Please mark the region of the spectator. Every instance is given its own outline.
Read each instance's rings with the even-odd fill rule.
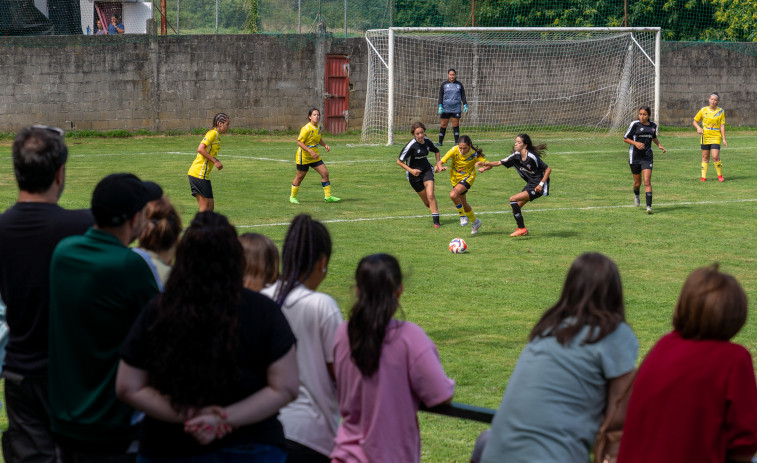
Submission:
[[[276,282],[279,276],[279,252],[273,241],[265,235],[254,233],[244,233],[239,238],[242,245],[246,262],[244,276],[244,287],[253,291],[259,292],[266,287]]]
[[[358,265],[355,276],[357,300],[352,308],[349,322],[340,324],[335,339],[334,356],[339,405],[342,418],[331,459],[338,463],[396,462],[411,463],[420,461],[421,451],[417,414],[421,402],[429,407],[449,403],[454,393],[454,381],[445,376],[435,345],[416,324],[392,319],[399,306],[399,297],[403,291],[401,270],[396,259],[388,254],[377,254],[363,258]]]
[[[333,350],[334,334],[343,317],[335,300],[329,295],[316,291],[327,275],[332,246],[330,235],[324,225],[305,214],[295,216],[288,230],[282,248],[282,271],[278,281],[261,292],[280,305],[297,339],[297,362],[300,379],[299,394],[296,400],[282,409],[279,418],[283,424],[288,446],[287,463],[308,462],[328,462],[337,428],[339,418],[333,374]]]
[[[50,272],[49,393],[52,431],[67,458],[79,462],[111,462],[134,461],[135,457],[131,445],[137,435],[132,408],[118,401],[115,394],[115,379],[120,347],[136,317],[145,305],[158,291],[156,280],[144,260],[127,246],[140,234],[144,221],[144,208],[148,201],[158,199],[162,193],[130,174],[112,174],[99,181],[92,195],[92,211],[96,224],[83,235],[62,240],[53,253]]]
[[[166,283],[175,254],[176,248],[182,229],[181,219],[173,206],[167,198],[161,197],[160,199],[149,202],[145,208],[145,224],[139,236],[139,247],[135,251],[144,251],[143,257],[145,257],[152,270],[157,273],[160,289]]]
[[[283,463],[285,458],[283,428],[276,418],[277,411],[296,396],[298,380],[293,335],[279,308],[268,298],[243,288],[244,256],[234,228],[224,216],[209,211],[197,214],[179,244],[175,264],[164,293],[150,302],[140,315],[123,346],[116,385],[118,397],[146,413],[140,443],[140,462],[229,462],[233,461]],[[200,459],[191,459],[199,455],[207,455]]]
[[[108,28],[107,34],[114,35],[123,34],[125,31],[124,25],[118,19],[115,15],[110,17],[111,22]]]
[[[19,190],[18,201],[0,216],[0,275],[0,294],[7,307],[7,322],[10,330],[4,369],[6,410],[8,415],[8,429],[2,435],[3,458],[7,462],[55,462],[56,448],[51,434],[47,394],[48,320],[50,298],[49,285],[49,270],[51,257],[58,242],[68,236],[82,234],[92,225],[93,219],[89,210],[68,211],[57,205],[65,185],[65,165],[68,153],[63,137],[63,131],[55,127],[33,126],[21,130],[13,141],[12,154],[15,175]]]
[[[757,390],[751,354],[745,348],[729,341],[745,325],[748,310],[747,295],[733,276],[719,272],[717,265],[695,270],[684,283],[673,314],[673,331],[662,337],[653,347],[641,365],[632,390],[620,448],[618,462],[749,462],[757,451]]]
[[[513,463],[543,461],[567,463],[589,461],[589,451],[606,410],[608,416],[614,417],[608,430],[621,429],[624,415],[623,409],[615,410],[633,376],[638,349],[638,341],[625,321],[621,280],[617,267],[613,261],[599,253],[588,253],[577,257],[568,271],[560,298],[554,306],[546,311],[530,333],[529,342],[521,354],[509,380],[500,406],[495,415],[482,458],[483,463],[508,461]]]
[[[96,30],[94,35],[105,35],[109,32],[104,27],[101,20],[99,18],[96,22]]]

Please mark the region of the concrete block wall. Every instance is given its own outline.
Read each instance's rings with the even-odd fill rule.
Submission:
[[[721,98],[720,106],[726,110],[726,123],[735,126],[757,126],[757,112],[753,111],[757,104],[757,43],[737,43],[663,42],[661,52],[661,90],[660,121],[663,125],[680,126],[690,126],[694,117],[700,108],[707,105],[707,99],[712,92],[718,92]]]
[[[149,129],[155,131],[180,130],[208,126],[216,112],[223,111],[231,115],[233,127],[273,130],[297,130],[307,121],[307,110],[311,107],[324,107],[325,54],[344,54],[350,57],[352,69],[348,129],[361,129],[367,77],[367,52],[364,38],[339,39],[323,35],[261,35],[177,36],[167,37],[126,35],[118,37],[103,36],[6,38],[0,39],[0,80],[8,84],[0,86],[0,131],[11,132],[31,123],[41,123],[79,130]]]
[[[324,107],[325,54],[350,55],[350,96],[348,129],[360,129],[362,125],[368,68],[368,48],[363,38],[337,38],[327,35],[260,35],[149,36],[145,35],[57,37],[0,37],[0,131],[13,132],[31,123],[56,125],[66,129],[112,130],[116,129],[165,131],[207,127],[216,111],[225,111],[232,117],[232,126],[271,130],[297,130],[304,124],[309,106]],[[710,92],[719,91],[728,124],[757,126],[757,84],[757,43],[722,44],[663,42],[661,61],[661,105],[660,122],[664,125],[689,126],[698,109],[705,105]]]

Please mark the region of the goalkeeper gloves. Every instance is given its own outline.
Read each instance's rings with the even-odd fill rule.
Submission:
[[[466,115],[468,112],[468,108],[467,104],[464,104],[463,109],[463,111]]]
[[[439,104],[438,109],[438,114],[442,114],[444,112],[443,107],[443,105],[441,104]]]

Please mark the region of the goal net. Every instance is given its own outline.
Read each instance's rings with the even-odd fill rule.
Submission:
[[[626,128],[641,106],[651,106],[654,118],[659,124],[659,28],[556,28],[395,28],[367,31],[366,36],[369,52],[368,84],[362,133],[362,143],[393,143],[395,133],[407,139],[411,122],[421,121],[426,124],[429,138],[434,139],[439,123],[438,105],[439,89],[447,79],[447,70],[454,67],[459,82],[464,86],[469,112],[460,119],[461,133],[470,135],[475,140],[497,140],[526,131],[538,133],[565,131],[613,133]]]

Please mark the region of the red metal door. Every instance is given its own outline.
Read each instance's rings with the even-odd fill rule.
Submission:
[[[342,133],[346,130],[349,117],[348,109],[349,107],[349,57],[344,55],[326,55],[325,97],[324,120],[324,127],[327,132],[334,134],[338,134]]]

